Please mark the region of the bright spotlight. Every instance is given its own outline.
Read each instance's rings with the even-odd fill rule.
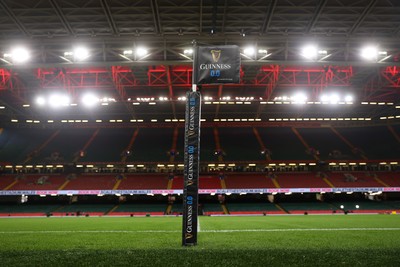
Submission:
[[[332,94],[331,96],[330,94],[329,100],[331,104],[337,104],[339,102],[340,98],[337,94]]]
[[[99,102],[99,98],[93,94],[91,93],[86,93],[82,98],[82,104],[87,107],[92,107],[98,103]]]
[[[343,209],[344,209],[344,205],[340,205],[340,208]]]
[[[193,49],[185,49],[184,52],[184,54],[190,54],[188,55],[193,54]]]
[[[320,99],[322,102],[328,102],[329,101],[329,97],[326,95],[322,95]]]
[[[146,48],[142,47],[138,47],[136,50],[136,52],[135,52],[137,56],[141,57],[146,55],[148,54],[148,50]]]
[[[359,205],[355,205],[356,208],[359,209]]]
[[[49,98],[49,105],[54,108],[57,108],[63,106],[68,106],[70,102],[70,98],[66,95],[60,95],[56,94],[58,95],[51,95]]]
[[[318,52],[317,47],[313,45],[308,45],[303,48],[302,51],[301,55],[305,57],[305,58],[312,59],[316,59]]]
[[[245,55],[249,56],[253,56],[255,54],[255,50],[254,47],[248,47],[243,50],[243,51]]]
[[[35,102],[36,102],[37,105],[42,106],[46,104],[46,99],[44,97],[40,96],[38,97],[37,97]]]
[[[361,57],[367,60],[376,60],[377,58],[378,52],[376,47],[370,46],[368,47],[366,47],[361,50]]]
[[[301,93],[299,93],[295,94],[294,96],[292,96],[291,100],[294,102],[299,103],[303,103],[307,100],[307,96],[305,94]]]
[[[347,95],[346,97],[345,95],[345,102],[352,102],[353,101],[353,97],[351,95]]]
[[[16,47],[18,48],[13,49],[11,53],[11,56],[14,63],[22,63],[27,61],[30,57],[29,51],[24,48],[20,47]]]
[[[83,47],[78,47],[74,49],[74,56],[75,60],[83,60],[89,57],[89,53],[88,49],[87,49]]]

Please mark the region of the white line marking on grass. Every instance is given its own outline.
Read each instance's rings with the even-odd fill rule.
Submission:
[[[198,218],[198,232],[201,232],[200,223],[200,218]]]
[[[296,232],[319,231],[400,231],[400,228],[294,228],[292,229],[237,229],[215,230],[202,230],[202,233],[215,233],[254,232]],[[56,231],[0,231],[0,234],[58,234],[89,233],[99,234],[106,233],[129,233],[133,234],[138,233],[178,233],[182,230],[69,230],[61,231],[54,230]]]

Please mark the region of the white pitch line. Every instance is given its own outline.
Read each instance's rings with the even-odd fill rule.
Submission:
[[[319,231],[400,231],[400,228],[294,228],[292,229],[238,229],[216,230],[202,230],[201,233],[215,233],[254,232],[296,232]],[[132,234],[139,233],[175,233],[182,232],[179,230],[117,230],[72,230],[70,231],[0,231],[0,234],[55,234],[82,233],[86,233],[90,234],[92,233],[96,234],[107,233],[128,233]]]

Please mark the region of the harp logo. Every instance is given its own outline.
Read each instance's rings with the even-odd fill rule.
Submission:
[[[193,235],[189,233],[185,233],[185,239],[189,239],[193,238]]]
[[[210,52],[212,56],[213,62],[216,63],[219,61],[221,54],[221,50],[211,50]]]

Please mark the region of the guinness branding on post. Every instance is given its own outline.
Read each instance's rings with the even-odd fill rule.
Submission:
[[[183,218],[183,224],[182,245],[186,246],[191,245],[197,245],[197,230],[198,208],[198,190],[199,168],[200,133],[200,108],[201,96],[199,92],[188,92],[186,96],[187,100],[186,105],[185,128],[185,136],[184,171]]]
[[[225,46],[220,46],[214,47],[202,46],[196,47],[194,62],[194,84],[210,84],[233,83],[240,83],[240,51],[238,46],[232,45],[227,45]]]

